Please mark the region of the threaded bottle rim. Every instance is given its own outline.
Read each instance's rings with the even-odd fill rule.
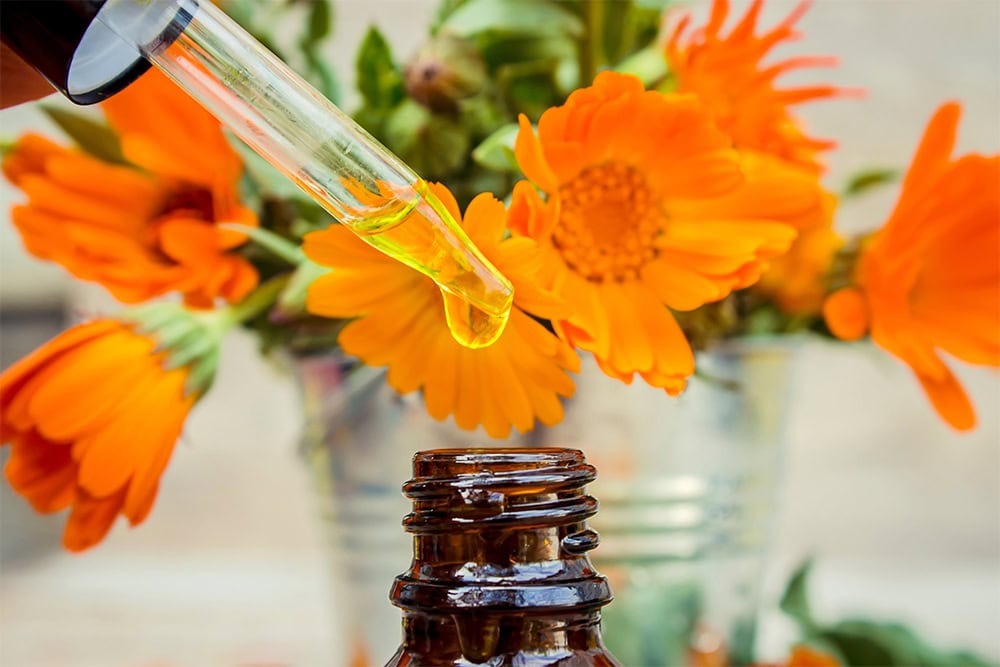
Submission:
[[[418,453],[413,460],[414,477],[403,486],[403,494],[413,501],[413,511],[402,521],[407,531],[415,535],[415,557],[410,571],[397,577],[391,598],[398,607],[428,610],[533,610],[600,607],[612,599],[606,580],[594,571],[586,554],[599,543],[597,534],[586,527],[586,520],[597,512],[597,500],[585,493],[584,487],[596,478],[596,471],[578,450],[552,448],[432,450]]]

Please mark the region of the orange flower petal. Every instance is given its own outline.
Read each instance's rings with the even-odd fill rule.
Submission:
[[[832,65],[836,60],[824,57],[802,57],[790,58],[772,65],[763,64],[773,48],[797,37],[794,26],[809,5],[805,1],[794,8],[782,22],[758,36],[757,25],[762,3],[758,0],[751,3],[742,19],[724,36],[722,30],[729,12],[728,0],[714,0],[709,20],[705,26],[691,30],[691,16],[685,16],[669,35],[665,52],[671,71],[677,79],[679,92],[696,93],[711,113],[721,130],[732,138],[737,148],[766,152],[814,170],[819,170],[817,153],[835,146],[833,142],[808,137],[791,114],[790,107],[808,101],[841,97],[857,97],[861,91],[824,85],[789,88],[778,88],[774,80],[780,75],[799,68]]]
[[[35,510],[41,513],[52,513],[66,508],[73,502],[76,486],[76,467],[71,457],[71,452],[68,446],[49,443],[32,431],[13,438],[11,453],[4,470],[5,475],[14,491],[26,498]]]
[[[964,431],[973,429],[977,423],[974,410],[967,394],[952,373],[949,370],[945,378],[935,378],[917,374],[920,383],[937,412],[947,423],[957,430]]]
[[[237,182],[241,169],[239,157],[228,143],[218,122],[160,74],[152,72],[103,105],[118,133],[126,156],[146,171],[100,161],[79,151],[63,148],[35,135],[24,136],[4,159],[4,173],[28,195],[28,205],[17,207],[12,217],[27,249],[35,256],[61,264],[79,279],[99,282],[121,301],[136,302],[174,291],[186,292],[185,301],[209,306],[217,297],[240,298],[256,278],[239,257],[224,252],[246,241],[245,234],[216,228],[216,222],[233,222],[248,226],[257,225],[255,212],[238,204]],[[175,271],[179,240],[170,234],[158,234],[161,223],[180,211],[214,233],[201,233],[184,240],[182,254],[199,266],[227,265],[223,270]],[[168,239],[169,250],[159,244],[162,237]]]
[[[117,320],[100,320],[72,328],[0,376],[0,421],[4,428],[3,439],[14,446],[5,471],[14,489],[29,500],[38,511],[48,512],[73,507],[64,536],[64,546],[74,551],[88,548],[102,539],[121,510],[135,524],[148,514],[161,476],[184,421],[197,396],[183,393],[189,369],[162,370],[162,354],[153,353],[154,342]]]
[[[826,323],[831,332],[838,338],[849,341],[857,340],[867,334],[870,326],[870,316],[868,310],[868,304],[864,296],[859,290],[852,288],[844,288],[830,295],[823,304],[823,315]]]
[[[68,520],[63,539],[63,544],[66,549],[72,552],[81,552],[99,543],[109,531],[121,507],[124,496],[124,489],[114,495],[104,498],[95,498],[83,492],[79,493]]]
[[[725,291],[714,282],[694,271],[677,264],[665,261],[654,261],[644,266],[642,277],[645,284],[656,293],[658,298],[665,304],[677,310],[692,310],[706,303],[717,301],[725,296]]]
[[[558,186],[556,179],[544,156],[541,144],[526,116],[522,114],[518,118],[519,130],[515,143],[515,155],[522,172],[533,182],[550,194],[556,192]]]

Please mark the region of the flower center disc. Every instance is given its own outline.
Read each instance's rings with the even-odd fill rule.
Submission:
[[[586,169],[560,189],[561,220],[553,232],[553,242],[570,268],[590,281],[597,282],[635,280],[642,267],[657,256],[654,241],[660,230],[661,218],[656,202],[642,175],[631,167],[620,164],[607,164]]]
[[[203,187],[184,184],[176,188],[167,198],[163,205],[160,213],[161,217],[183,216],[206,221],[212,221],[214,217],[213,197],[211,191]]]

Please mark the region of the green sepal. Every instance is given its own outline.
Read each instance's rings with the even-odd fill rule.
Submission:
[[[209,390],[214,381],[218,366],[220,355],[220,349],[217,345],[200,357],[196,362],[189,364],[189,372],[185,387],[186,392],[190,394],[203,395]]]
[[[203,337],[203,332],[194,319],[181,316],[168,321],[152,332],[146,332],[155,336],[157,341],[156,352],[167,352],[169,357],[173,350],[182,349],[185,344],[189,344]]]
[[[213,352],[213,348],[217,347],[217,341],[208,336],[198,336],[189,341],[181,347],[176,349],[169,354],[167,358],[167,362],[164,367],[168,370],[172,370],[184,366],[188,365]]]
[[[201,395],[207,392],[214,379],[223,337],[231,324],[221,315],[227,311],[211,311],[201,312],[188,310],[181,304],[170,302],[161,302],[138,307],[125,312],[123,319],[134,323],[136,332],[149,337],[155,341],[155,352],[164,354],[164,370],[172,370],[185,367],[189,370],[185,386],[186,392]]]

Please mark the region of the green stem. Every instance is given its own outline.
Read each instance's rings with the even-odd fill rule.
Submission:
[[[228,326],[233,326],[244,322],[258,315],[273,306],[288,283],[291,276],[286,274],[275,277],[261,285],[240,302],[229,307],[223,312],[223,322]]]
[[[300,246],[289,240],[264,228],[254,227],[233,223],[223,223],[220,227],[242,233],[249,237],[251,241],[292,265],[296,265],[302,262],[305,256]]]
[[[614,57],[610,62],[617,63],[624,59],[632,50],[635,44],[637,34],[637,22],[636,17],[637,11],[634,0],[622,3],[624,6],[619,9],[625,12],[621,32],[622,36]]]
[[[580,79],[580,86],[589,86],[593,81],[596,75],[598,67],[602,64],[603,20],[604,0],[584,0],[583,9],[583,15],[585,26],[585,33],[584,42],[580,47],[579,59]]]

